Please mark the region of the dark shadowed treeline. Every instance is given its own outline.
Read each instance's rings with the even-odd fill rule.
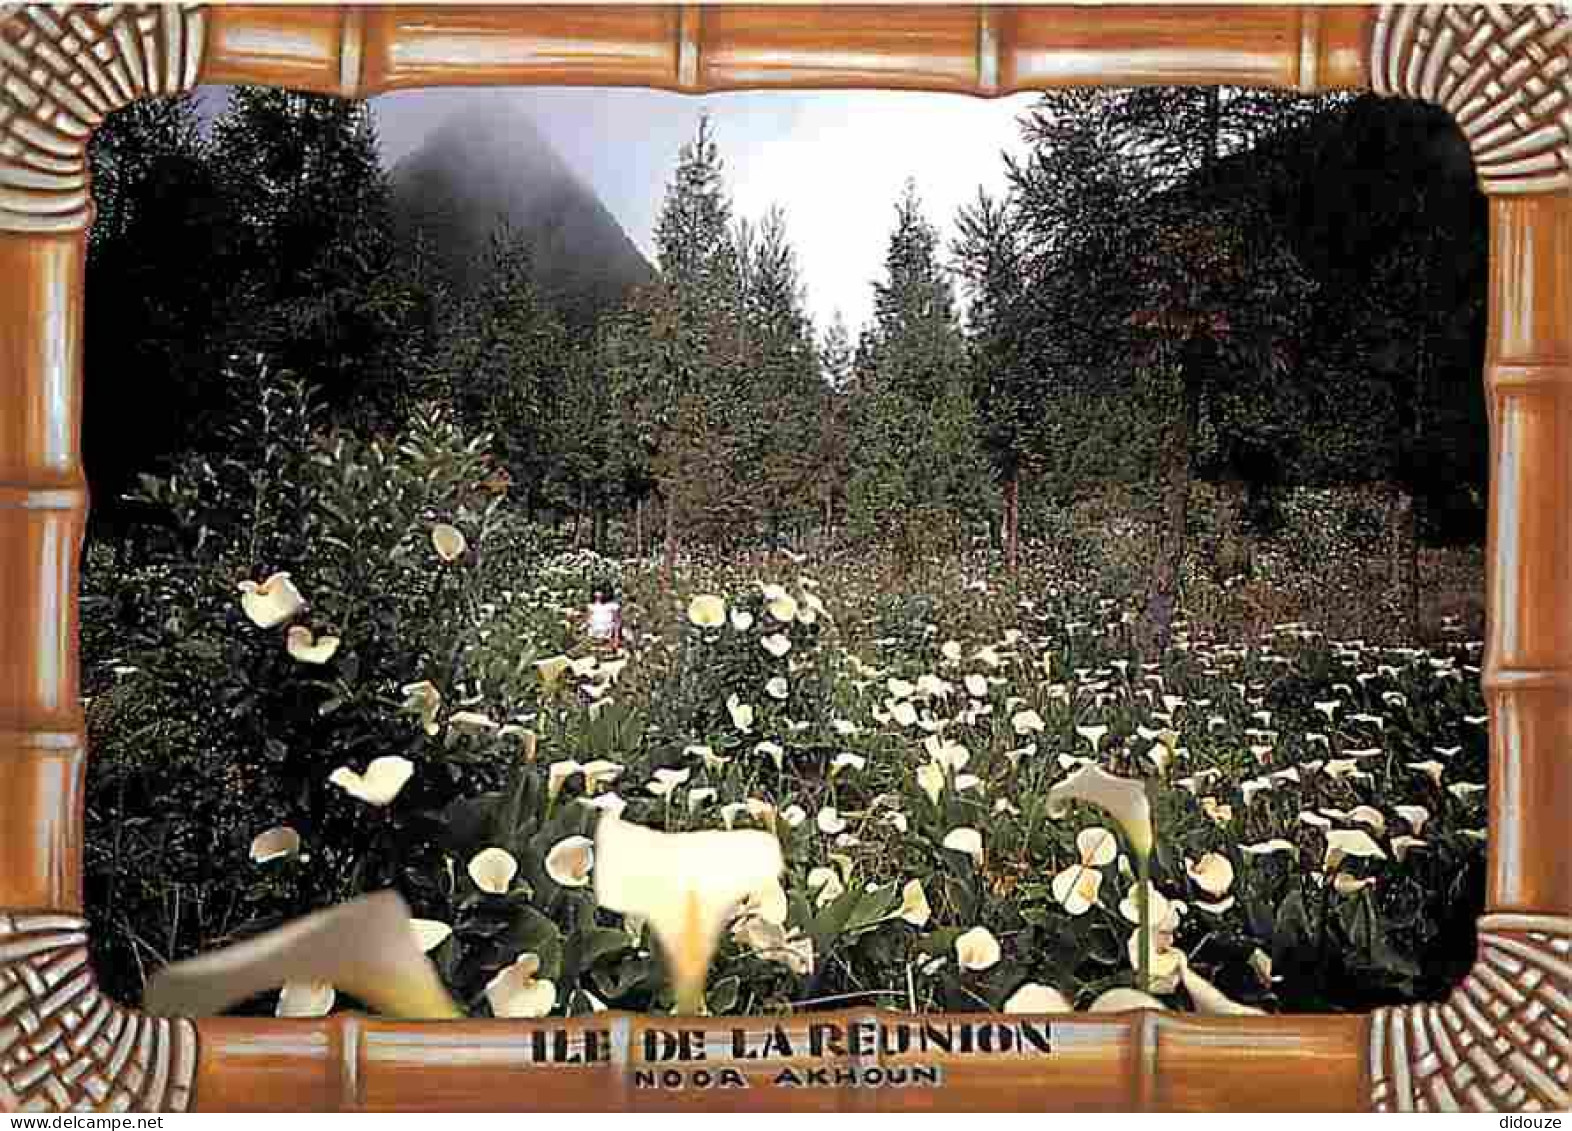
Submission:
[[[488,442],[510,481],[510,504],[584,545],[639,554],[698,543],[734,550],[811,537],[849,546],[878,545],[912,561],[988,539],[1013,564],[1021,539],[1045,536],[1068,505],[1115,490],[1151,540],[1142,643],[1160,649],[1169,633],[1188,553],[1248,575],[1258,541],[1281,528],[1286,493],[1305,487],[1384,490],[1384,549],[1411,628],[1417,620],[1419,546],[1481,537],[1484,493],[1483,404],[1479,387],[1485,234],[1466,148],[1450,123],[1421,106],[1367,98],[1292,98],[1258,92],[1159,88],[1046,95],[1020,122],[1028,154],[1010,165],[1007,194],[964,209],[949,247],[912,184],[892,206],[890,239],[869,325],[813,327],[790,235],[789,203],[759,218],[733,215],[719,131],[707,119],[665,185],[651,266],[538,134],[504,122],[489,134],[442,129],[389,178],[364,104],[241,88],[205,135],[188,99],[137,107],[117,116],[94,143],[100,209],[91,244],[87,416],[95,533],[157,518],[157,507],[133,502],[141,474],[164,474],[186,454],[207,452],[222,420],[256,414],[263,374],[296,376],[329,420],[366,436],[396,436],[415,407],[441,404]],[[1194,484],[1212,486],[1224,512],[1197,540]]]

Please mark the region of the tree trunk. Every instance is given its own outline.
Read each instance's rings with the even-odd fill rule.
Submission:
[[[1192,445],[1199,422],[1200,398],[1199,379],[1188,374],[1183,375],[1183,406],[1168,433],[1163,453],[1162,526],[1144,611],[1137,628],[1137,647],[1144,661],[1155,661],[1168,646],[1176,606],[1180,572],[1184,553],[1187,516],[1192,478]]]
[[[1254,545],[1247,514],[1249,488],[1242,479],[1230,475],[1220,485],[1224,501],[1224,529],[1216,565],[1220,582],[1235,576],[1248,575],[1252,572],[1254,558]]]
[[[634,516],[634,554],[635,558],[642,560],[644,556],[643,523],[644,501],[642,497],[635,501]]]
[[[1389,510],[1389,577],[1393,593],[1399,604],[1402,632],[1409,641],[1417,641],[1419,626],[1418,532],[1416,499],[1402,483],[1393,483]]]
[[[663,569],[663,588],[669,593],[673,587],[674,568],[677,549],[676,534],[675,509],[670,500],[665,500],[665,555]]]
[[[1007,568],[1011,576],[1018,575],[1019,521],[1019,501],[1020,481],[1019,470],[1012,472],[1005,486],[1004,538]]]

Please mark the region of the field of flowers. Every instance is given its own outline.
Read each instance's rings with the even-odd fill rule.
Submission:
[[[1252,643],[1207,639],[1183,626],[1160,664],[1131,661],[1128,603],[1075,584],[1042,552],[1012,580],[939,565],[895,588],[871,560],[685,561],[669,594],[653,566],[571,554],[549,562],[535,588],[468,605],[447,664],[381,695],[402,720],[403,744],[323,769],[338,818],[376,832],[366,850],[413,905],[420,944],[464,1009],[513,1017],[673,1006],[660,946],[641,917],[596,905],[596,823],[609,815],[659,831],[762,829],[779,839],[783,881],[729,909],[703,1002],[716,1015],[867,1004],[914,1010],[1042,1010],[1115,1004],[1142,985],[1168,1007],[1209,1011],[1362,1009],[1384,1002],[1440,996],[1469,964],[1482,886],[1486,790],[1485,715],[1478,686],[1481,645],[1450,625],[1444,643],[1388,649],[1284,623]],[[276,639],[331,705],[358,694],[341,672],[354,642],[317,634],[310,576],[245,583],[233,631]],[[284,822],[257,830],[246,865],[267,883],[310,861],[372,875],[333,844]],[[441,522],[420,539],[428,568],[461,591],[480,554],[458,528]],[[622,599],[626,632],[615,650],[583,635],[583,606],[591,587],[610,587]],[[334,1007],[330,987],[293,986],[278,1002],[281,1013],[317,1013]],[[434,807],[462,773],[479,787]],[[726,861],[688,858],[681,868],[726,873]],[[1149,811],[1152,843],[1144,845],[1131,809]],[[1142,903],[1151,941],[1141,961]]]

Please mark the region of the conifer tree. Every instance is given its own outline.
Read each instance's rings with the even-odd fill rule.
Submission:
[[[935,538],[958,533],[963,523],[980,517],[989,504],[986,469],[978,443],[977,420],[970,390],[970,373],[950,279],[939,259],[938,231],[924,218],[915,184],[909,181],[896,207],[896,220],[887,249],[884,279],[875,284],[875,317],[859,344],[852,428],[852,476],[847,488],[849,517],[857,533],[871,539],[891,537],[909,559],[933,547]]]
[[[267,88],[237,87],[213,132],[214,161],[230,227],[230,254],[217,266],[232,283],[233,320],[228,333],[233,350],[267,352],[279,368],[296,372],[314,388],[325,405],[343,417],[387,423],[401,416],[408,372],[416,366],[419,303],[413,283],[400,268],[389,207],[389,190],[370,113],[365,103]]]
[[[93,501],[93,528],[118,527],[126,516],[123,497],[139,474],[161,470],[168,459],[202,437],[214,413],[222,408],[220,384],[212,379],[222,361],[223,348],[215,333],[224,311],[222,276],[213,266],[229,234],[217,203],[213,166],[200,132],[195,95],[133,103],[111,115],[95,133],[89,147],[96,213],[88,244],[84,366],[84,449]]]

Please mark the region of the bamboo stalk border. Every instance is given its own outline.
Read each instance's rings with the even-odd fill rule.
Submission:
[[[1572,1049],[1572,850],[1563,834],[1572,790],[1572,16],[1554,7],[759,7],[149,6],[65,9],[0,5],[0,485],[0,959],[0,1110],[603,1108],[958,1109],[1272,1110],[1292,1103],[1329,1109],[1552,1109],[1567,1106]],[[93,985],[81,912],[81,808],[85,749],[78,695],[77,559],[88,504],[80,456],[80,371],[85,233],[92,214],[85,151],[92,129],[115,107],[200,83],[259,83],[356,97],[428,85],[619,85],[682,91],[878,87],[995,95],[1074,84],[1224,83],[1304,90],[1367,88],[1444,105],[1469,137],[1491,213],[1490,327],[1485,370],[1492,454],[1485,690],[1492,717],[1488,909],[1476,968],[1447,1001],[1353,1016],[1209,1018],[1147,1013],[1052,1019],[1052,1057],[942,1056],[943,1089],[640,1090],[634,1084],[651,1018],[602,1014],[617,1035],[607,1062],[567,1067],[532,1063],[530,1035],[562,1031],[582,1046],[585,1021],[414,1024],[343,1015],[311,1022],[151,1019],[103,998]],[[852,1025],[873,1015],[850,1012],[787,1020],[794,1035],[810,1024]]]

